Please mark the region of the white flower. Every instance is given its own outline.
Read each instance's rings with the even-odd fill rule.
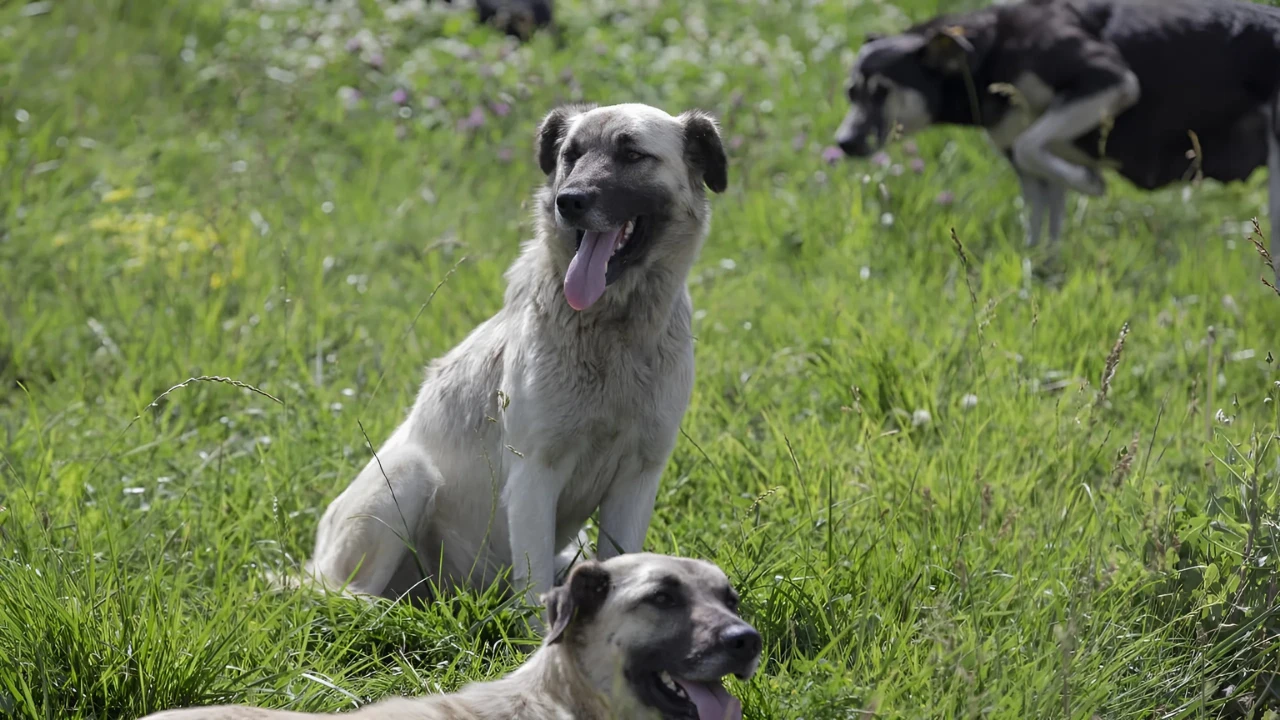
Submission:
[[[912,423],[913,427],[917,427],[929,424],[932,420],[931,413],[925,409],[917,409],[912,416]]]

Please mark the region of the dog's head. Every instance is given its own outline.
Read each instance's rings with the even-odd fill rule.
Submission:
[[[727,184],[727,162],[715,120],[696,110],[675,117],[647,105],[626,104],[605,107],[573,106],[554,109],[541,123],[536,139],[538,163],[548,179],[537,204],[544,235],[551,239],[553,256],[565,272],[564,295],[574,310],[584,310],[597,302],[610,286],[610,294],[623,299],[653,271],[678,273],[682,282],[705,237],[710,212],[703,187],[722,193]]]
[[[924,129],[938,120],[945,92],[949,84],[964,81],[964,73],[973,71],[981,51],[962,28],[948,24],[946,17],[893,36],[869,35],[856,57],[845,90],[850,107],[836,134],[835,141],[847,156],[866,157],[879,149],[893,136],[905,136]]]
[[[758,668],[762,646],[761,635],[738,615],[738,596],[721,569],[705,561],[644,553],[622,555],[604,562],[588,561],[576,566],[563,586],[545,595],[548,632],[545,645],[562,644],[584,671],[614,703],[636,703],[663,720],[722,720],[741,717],[741,704],[722,687],[721,679],[729,674],[748,680]]]

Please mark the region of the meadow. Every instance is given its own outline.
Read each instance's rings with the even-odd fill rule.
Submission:
[[[522,45],[476,24],[467,7],[408,0],[62,0],[0,4],[0,717],[129,719],[166,707],[229,701],[313,711],[346,710],[380,696],[445,691],[513,669],[536,642],[526,609],[492,593],[443,598],[423,608],[270,590],[266,571],[291,571],[310,553],[318,516],[404,416],[426,365],[502,304],[503,272],[531,231],[527,197],[541,180],[531,149],[535,123],[561,101],[646,102],[674,112],[698,106],[719,117],[730,160],[730,190],[713,198],[713,230],[692,278],[698,380],[647,538],[650,550],[702,556],[723,566],[742,593],[743,614],[765,635],[765,663],[751,682],[730,682],[751,720],[898,718],[1273,718],[1280,712],[1280,295],[1267,285],[1251,219],[1265,213],[1265,171],[1230,188],[1208,182],[1142,195],[1113,176],[1108,198],[1072,201],[1067,237],[1058,246],[1023,247],[1015,177],[978,133],[937,128],[868,162],[839,161],[829,145],[845,108],[840,85],[862,36],[975,3],[860,0],[560,0],[556,28]]]

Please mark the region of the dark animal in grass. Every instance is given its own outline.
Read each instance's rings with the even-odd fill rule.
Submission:
[[[909,134],[937,124],[982,126],[1017,171],[1027,209],[1026,243],[1038,243],[1046,223],[1051,242],[1062,235],[1067,189],[1097,197],[1106,191],[1102,171],[1111,168],[1140,188],[1150,190],[1200,177],[1226,182],[1247,179],[1258,167],[1268,167],[1270,217],[1280,217],[1280,9],[1234,0],[1025,0],[961,14],[939,16],[889,37],[869,36],[856,58],[847,87],[850,108],[835,137],[848,156],[869,156],[896,133]],[[1280,276],[1280,245],[1273,230],[1272,253]]]

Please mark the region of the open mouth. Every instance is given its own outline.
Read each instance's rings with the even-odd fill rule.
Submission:
[[[740,701],[727,692],[719,680],[708,682],[698,682],[675,677],[664,671],[651,676],[655,691],[655,704],[665,718],[686,718],[690,720],[742,720],[742,707]]]
[[[645,229],[645,217],[639,216],[628,221],[620,227],[602,232],[577,230],[577,247],[564,279],[564,294],[570,306],[579,311],[584,310],[599,300],[607,286],[613,283],[631,263],[639,257]]]

